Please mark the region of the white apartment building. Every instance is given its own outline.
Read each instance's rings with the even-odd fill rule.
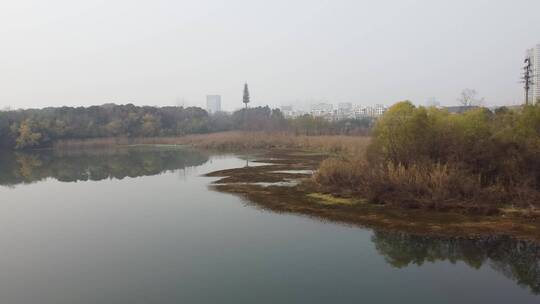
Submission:
[[[206,102],[207,110],[209,114],[214,114],[218,112],[221,112],[221,96],[219,95],[207,95],[206,98]]]
[[[352,104],[349,102],[342,102],[344,103],[339,103],[338,106],[338,110],[341,111],[345,112],[348,111],[352,110]]]
[[[532,67],[532,83],[533,83],[529,92],[529,98],[528,103],[534,103],[540,100],[540,44],[538,44],[533,48],[526,50],[526,58],[530,59]]]
[[[383,115],[386,112],[387,108],[387,107],[381,104],[376,104],[374,108],[373,106],[373,113],[374,117],[379,117]]]
[[[354,117],[357,118],[365,118],[367,117],[372,118],[376,118],[381,116],[386,112],[387,108],[386,106],[379,104],[378,104],[374,106],[356,106],[354,109]]]
[[[313,104],[309,112],[300,111],[295,109],[291,106],[286,106],[282,105],[280,109],[284,116],[288,118],[293,118],[308,114],[313,117],[317,117],[325,119],[329,121],[334,121],[348,119],[377,118],[383,115],[388,108],[380,103],[373,106],[361,106],[346,102],[335,105],[328,103],[321,103]]]
[[[337,115],[337,119],[345,119],[354,118],[353,106],[352,103],[346,102],[342,103],[339,103],[338,106]]]
[[[307,114],[305,111],[300,110],[296,109],[291,105],[282,105],[280,108],[280,110],[285,117],[288,118],[294,118]]]
[[[334,113],[332,104],[324,103],[320,103],[311,106],[311,110],[310,112],[312,116],[317,117],[325,117],[332,116]]]

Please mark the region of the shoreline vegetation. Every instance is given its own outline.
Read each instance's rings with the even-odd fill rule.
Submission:
[[[257,110],[251,113],[264,113],[255,120],[238,122],[232,131],[166,136],[128,136],[57,140],[47,146],[62,150],[117,145],[187,145],[202,149],[226,152],[245,153],[251,151],[262,151],[256,161],[267,165],[232,169],[208,174],[221,178],[213,187],[218,190],[244,196],[257,205],[274,211],[298,213],[353,224],[379,226],[406,231],[457,235],[504,234],[538,240],[540,236],[540,105],[525,106],[518,110],[498,109],[493,112],[483,108],[476,108],[461,114],[454,114],[435,108],[417,107],[406,101],[394,105],[366,131],[352,133],[331,123],[316,127],[294,128],[295,122],[288,121],[272,110]],[[254,126],[247,131],[241,131],[248,121]],[[305,174],[304,170],[312,170],[314,174]]]
[[[373,136],[364,156],[327,159],[321,165],[315,178],[317,183],[327,192],[343,196],[362,197],[375,204],[390,205],[408,209],[421,209],[437,211],[456,211],[462,213],[489,215],[503,214],[505,210],[518,210],[525,215],[537,217],[540,206],[540,105],[523,107],[520,111],[500,110],[493,112],[483,108],[474,109],[462,114],[453,114],[434,108],[416,107],[409,102],[401,102],[391,107],[375,125]]]
[[[262,209],[280,213],[289,213],[311,217],[321,220],[391,231],[398,231],[416,235],[428,235],[432,236],[474,238],[499,235],[540,242],[540,223],[538,219],[540,215],[528,211],[526,215],[519,210],[508,209],[496,215],[475,214],[458,212],[454,210],[442,212],[433,210],[404,208],[393,205],[374,204],[362,198],[338,196],[323,192],[316,181],[316,173],[312,175],[306,172],[316,169],[329,156],[324,153],[315,153],[307,151],[281,149],[274,149],[259,154],[252,162],[258,165],[211,172],[207,176],[220,178],[210,186],[215,190],[236,195],[246,199],[246,203]]]

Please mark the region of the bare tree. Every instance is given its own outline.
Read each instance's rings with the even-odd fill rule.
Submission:
[[[484,98],[478,98],[477,95],[477,91],[474,89],[472,89],[467,88],[462,91],[458,100],[462,106],[477,106],[481,105],[484,101]]]

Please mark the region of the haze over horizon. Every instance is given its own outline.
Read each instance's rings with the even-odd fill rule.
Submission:
[[[326,1],[322,0],[272,1],[132,1],[20,0],[0,4],[0,35],[2,42],[0,61],[0,108],[38,108],[50,106],[84,106],[108,103],[147,105],[191,105],[204,107],[206,94],[221,94],[225,110],[241,108],[243,83],[249,82],[253,105],[286,105],[305,106],[320,101],[389,105],[405,98],[422,105],[433,96],[443,105],[454,105],[463,88],[475,88],[488,105],[519,104],[523,99],[522,84],[518,83],[525,50],[540,42],[540,0],[496,1],[483,0],[465,1]]]

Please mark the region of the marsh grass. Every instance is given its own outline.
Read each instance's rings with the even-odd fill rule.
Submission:
[[[314,180],[325,192],[350,197],[363,197],[372,203],[393,205],[409,208],[425,208],[443,211],[460,209],[477,213],[492,214],[496,212],[496,208],[504,202],[489,194],[494,190],[480,187],[479,179],[451,165],[433,164],[427,163],[408,166],[391,164],[373,165],[364,160],[352,160],[329,159],[322,162]]]
[[[337,154],[351,154],[364,153],[370,140],[368,137],[331,135],[320,135],[314,136],[296,135],[289,133],[244,132],[224,132],[205,135],[192,135],[182,138],[182,143],[189,144],[201,148],[212,149],[224,151],[241,151],[253,149],[296,149],[310,151],[316,151]]]
[[[134,138],[124,137],[109,137],[105,138],[76,139],[59,140],[53,143],[53,149],[60,150],[78,149],[87,148],[108,148],[116,146],[143,145],[176,145],[181,144],[180,141],[181,137],[138,137]]]
[[[333,154],[342,154],[351,155],[364,154],[370,140],[369,137],[355,136],[329,135],[318,135],[314,136],[296,135],[289,133],[263,132],[251,132],[231,131],[197,135],[190,135],[179,137],[165,137],[131,138],[122,137],[118,138],[102,138],[79,140],[65,140],[59,141],[54,144],[54,149],[69,149],[85,147],[98,147],[102,146],[147,144],[152,145],[190,145],[198,148],[229,152],[241,152],[250,150],[281,149],[292,149],[305,150],[311,152],[321,152]]]
[[[318,204],[329,205],[354,205],[358,203],[357,201],[351,198],[347,198],[337,197],[329,194],[319,193],[311,193],[307,195],[307,196],[316,200]]]

